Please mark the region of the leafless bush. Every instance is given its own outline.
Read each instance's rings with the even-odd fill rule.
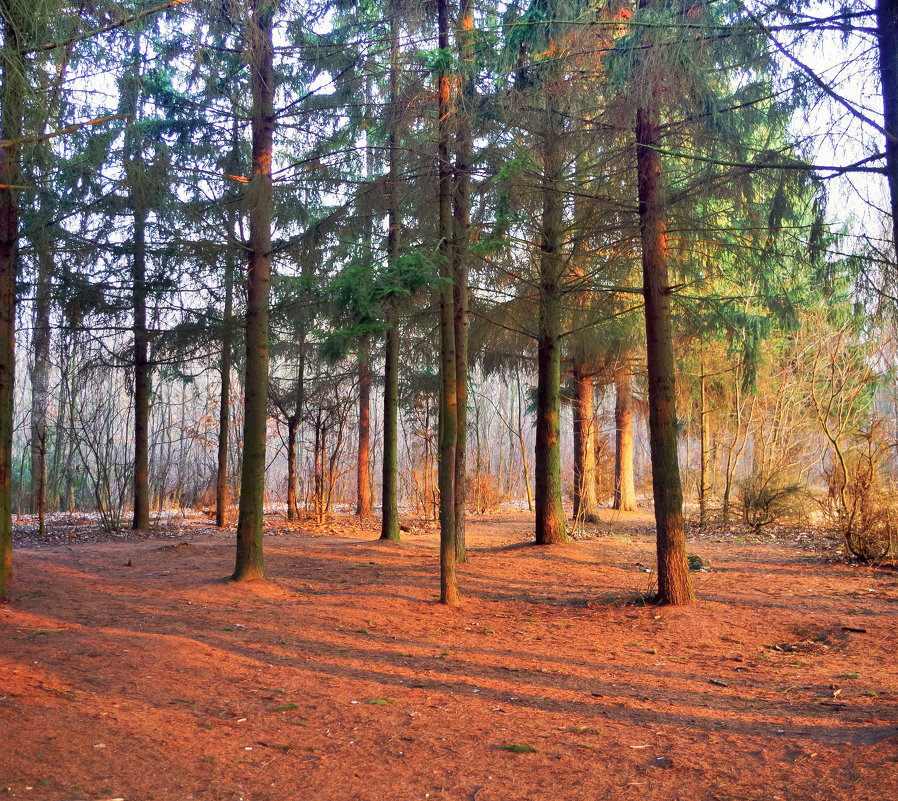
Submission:
[[[98,515],[104,530],[113,532],[122,529],[125,506],[130,495],[133,473],[132,458],[128,447],[131,426],[130,407],[124,387],[116,381],[119,375],[100,366],[91,365],[83,367],[78,377],[80,385],[78,396],[81,400],[74,412],[75,436],[76,448],[93,493]]]
[[[469,509],[477,514],[486,514],[496,509],[506,500],[506,496],[502,493],[496,482],[495,477],[490,473],[473,471],[467,475],[467,499]]]
[[[756,534],[760,533],[765,526],[803,517],[805,513],[807,494],[803,485],[790,475],[773,472],[768,474],[755,472],[740,483],[744,523]]]
[[[864,436],[860,446],[840,457],[838,453],[833,454],[829,466],[825,471],[829,490],[824,503],[824,514],[831,528],[845,543],[850,553],[864,562],[875,563],[887,558],[898,545],[898,489],[889,477],[885,462],[888,446],[877,434],[873,427]]]

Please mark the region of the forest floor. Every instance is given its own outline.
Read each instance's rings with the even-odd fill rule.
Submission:
[[[17,539],[10,602],[0,607],[0,797],[33,799],[410,801],[422,798],[483,801],[598,799],[756,799],[898,799],[898,571],[850,564],[809,533],[784,532],[774,540],[753,541],[728,528],[690,537],[689,550],[710,564],[693,576],[698,602],[686,609],[645,606],[642,599],[652,589],[654,545],[649,516],[605,514],[609,519],[569,546],[531,546],[532,518],[521,514],[476,518],[468,523],[469,561],[458,569],[463,605],[455,610],[440,606],[437,527],[413,523],[401,544],[378,542],[376,522],[364,527],[339,519],[324,527],[273,520],[266,541],[267,582],[237,585],[224,578],[233,570],[234,537],[199,520],[170,524],[150,537],[103,537],[79,521],[55,524],[47,541],[24,532]]]

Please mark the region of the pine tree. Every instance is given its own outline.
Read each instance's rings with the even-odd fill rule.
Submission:
[[[252,172],[248,188],[250,232],[247,247],[249,261],[247,275],[245,406],[244,440],[237,536],[237,553],[233,578],[237,581],[265,578],[263,548],[263,521],[267,435],[269,300],[271,281],[272,165],[275,122],[274,95],[276,87],[272,33],[278,3],[267,0],[248,0],[246,25],[246,56],[251,78]]]

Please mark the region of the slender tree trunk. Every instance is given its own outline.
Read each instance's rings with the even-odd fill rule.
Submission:
[[[660,118],[657,89],[651,67],[642,73],[646,84],[640,88],[641,102],[637,109],[636,132],[640,233],[642,242],[643,287],[645,302],[644,310],[646,326],[650,443],[657,538],[658,602],[675,605],[691,603],[694,599],[687,565],[681,482],[678,462],[675,377],[670,305],[670,290],[667,262],[667,244],[660,144]]]
[[[268,379],[269,296],[271,279],[272,163],[273,134],[275,125],[272,27],[276,4],[260,0],[253,0],[247,36],[248,58],[251,76],[252,175],[249,186],[250,203],[248,251],[249,255],[246,320],[246,362],[243,458],[237,532],[237,552],[233,579],[238,580],[264,579],[263,526],[267,429]]]
[[[528,504],[528,511],[534,512],[534,502],[529,473],[529,467],[523,433],[523,394],[519,375],[517,377],[516,385],[517,393],[517,424],[515,435],[520,449],[522,461],[522,467],[526,496]],[[509,451],[509,486],[511,486],[511,459],[512,453],[510,444]]]
[[[33,349],[34,358],[31,374],[31,508],[38,516],[40,536],[45,536],[46,481],[47,473],[46,464],[48,429],[49,380],[50,374],[50,343],[51,331],[50,324],[53,260],[50,231],[45,225],[34,239],[38,269],[34,304]]]
[[[319,405],[316,416],[315,429],[314,452],[314,493],[316,521],[319,525],[323,522],[323,454],[325,445],[324,442],[324,428],[322,418],[322,410]]]
[[[22,5],[0,0],[0,14],[3,26],[3,45],[0,51],[0,69],[3,73],[0,88],[0,139],[13,142],[0,150],[0,599],[4,598],[6,585],[12,581],[12,512],[11,481],[13,469],[12,452],[14,390],[15,380],[15,285],[19,220],[17,188],[19,184],[20,150],[15,142],[21,138],[23,124],[26,70],[19,37]]]
[[[358,354],[359,364],[358,435],[357,494],[356,515],[364,520],[370,518],[372,514],[371,459],[370,430],[370,398],[372,377],[371,368],[371,339],[366,334],[361,341]],[[369,182],[374,179],[376,166],[375,147],[370,131],[365,132],[365,177]],[[372,212],[367,223],[365,252],[367,260],[373,272],[375,261],[375,216]],[[365,117],[372,120],[375,114],[374,101],[373,76],[369,74],[366,78],[365,91]]]
[[[586,522],[598,522],[598,505],[596,496],[595,473],[596,465],[593,444],[592,429],[594,425],[593,390],[593,378],[586,365],[576,361],[573,368],[576,393],[573,409],[574,468],[574,482],[573,495],[575,520]]]
[[[288,432],[287,498],[287,520],[294,521],[299,519],[298,503],[296,491],[297,480],[296,467],[296,447],[298,430],[303,418],[303,408],[305,404],[305,386],[304,382],[306,350],[305,331],[302,332],[299,345],[299,364],[294,396],[295,403],[293,413],[287,418]]]
[[[458,413],[455,314],[452,280],[451,250],[453,231],[452,204],[452,170],[449,156],[450,92],[450,77],[444,67],[438,76],[437,84],[438,100],[438,192],[440,244],[439,248],[440,270],[444,283],[440,290],[440,366],[441,388],[440,392],[438,482],[440,497],[440,534],[441,602],[451,606],[459,605],[456,574],[455,505],[455,485],[458,427]],[[448,50],[448,0],[438,0],[438,44],[443,51]]]
[[[881,86],[884,105],[884,127],[887,133],[886,142],[886,170],[890,192],[894,254],[898,258],[898,0],[877,0],[876,7]]]
[[[460,67],[460,107],[456,112],[456,146],[453,215],[454,220],[453,243],[454,319],[455,330],[457,417],[458,426],[455,471],[455,509],[456,555],[458,561],[466,562],[466,544],[465,535],[467,479],[467,411],[468,387],[468,266],[470,237],[471,173],[473,154],[473,142],[471,122],[475,100],[476,82],[473,42],[474,29],[472,0],[461,0],[457,38]]]
[[[219,408],[218,446],[216,484],[216,526],[223,527],[227,525],[227,510],[229,503],[228,468],[231,378],[233,341],[233,289],[238,243],[238,235],[236,197],[231,197],[228,215],[228,238],[224,280],[225,295],[221,335],[221,349],[220,364],[221,390]],[[234,119],[232,130],[232,148],[229,167],[230,174],[239,176],[239,130],[236,109],[233,109]]]
[[[561,491],[560,422],[560,353],[562,281],[564,268],[562,256],[563,224],[562,176],[564,165],[561,149],[562,124],[553,87],[545,89],[547,106],[543,113],[542,148],[543,154],[542,195],[543,203],[540,238],[540,277],[539,292],[537,412],[535,454],[535,523],[537,544],[559,543],[568,541]]]
[[[356,515],[364,519],[371,517],[371,498],[369,474],[370,470],[370,398],[371,376],[369,357],[369,343],[366,337],[360,347],[358,368],[359,374],[358,422],[357,497]]]
[[[287,421],[287,521],[294,521],[299,519],[296,489],[296,448],[298,421],[297,415],[291,415]]]
[[[632,374],[628,358],[624,354],[614,372],[615,388],[615,474],[613,508],[622,511],[633,511],[637,509],[634,475],[634,440]]]
[[[149,432],[151,373],[147,325],[146,256],[146,242],[145,237],[147,213],[139,199],[135,204],[134,223],[133,282],[135,395],[134,400],[134,434],[135,438],[134,467],[134,504],[132,528],[136,530],[147,530],[150,526],[149,479]]]
[[[151,378],[151,366],[149,358],[149,336],[147,326],[147,296],[146,229],[149,212],[147,205],[146,167],[143,156],[143,145],[137,123],[140,117],[141,78],[140,71],[141,58],[140,35],[136,33],[132,56],[132,84],[128,110],[132,117],[126,137],[126,171],[130,196],[129,201],[133,219],[131,266],[133,324],[134,404],[134,430],[133,507],[132,530],[148,530],[150,525],[149,472],[149,429]]]
[[[398,496],[398,378],[400,347],[398,314],[394,307],[387,311],[387,329],[385,338],[384,389],[384,431],[382,477],[382,514],[381,539],[399,541]],[[388,222],[387,256],[389,269],[393,271],[401,249],[401,226],[400,207],[396,181],[398,169],[399,121],[399,58],[400,42],[398,13],[395,9],[391,17],[390,122],[388,138],[388,175],[386,183]]]
[[[707,393],[707,377],[704,371],[704,361],[702,361],[700,380],[700,468],[699,491],[699,526],[706,527],[708,519],[708,505],[710,494],[710,432],[708,422]]]
[[[216,526],[223,527],[227,525],[227,511],[230,494],[228,484],[228,466],[232,356],[233,280],[234,267],[233,258],[230,253],[226,262],[225,281],[225,299],[221,340],[220,372],[221,380],[219,411],[218,444],[216,486]]]

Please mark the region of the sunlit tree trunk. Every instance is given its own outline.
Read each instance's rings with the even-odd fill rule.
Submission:
[[[253,0],[247,32],[247,50],[252,93],[251,121],[252,133],[252,174],[249,186],[249,225],[246,327],[246,357],[244,438],[237,534],[237,554],[233,578],[238,581],[264,578],[263,529],[266,442],[267,438],[269,299],[271,278],[272,162],[273,135],[275,123],[272,27],[276,4],[265,0]]]
[[[357,501],[356,514],[362,518],[367,518],[371,516],[371,496],[369,475],[370,467],[370,401],[371,373],[369,359],[369,343],[366,337],[360,347],[358,368],[359,386],[358,415]]]
[[[535,539],[538,544],[560,543],[568,540],[561,490],[560,423],[560,375],[563,260],[562,256],[563,224],[562,179],[564,164],[561,148],[562,121],[554,94],[554,86],[546,89],[546,108],[541,112],[543,120],[541,143],[543,161],[542,194],[543,204],[540,235],[538,336],[537,351],[538,374],[536,435],[534,469],[535,521]]]
[[[707,377],[705,373],[704,361],[702,361],[700,380],[700,468],[699,491],[699,525],[703,527],[707,525],[708,517],[708,507],[710,496],[710,429],[708,420],[709,414],[707,403]]]
[[[637,509],[634,475],[634,438],[632,372],[628,359],[622,356],[615,370],[614,376],[615,388],[615,464],[613,508],[622,511],[633,511]]]
[[[474,30],[472,0],[461,0],[457,38],[460,67],[459,107],[456,111],[456,137],[455,180],[453,210],[454,224],[453,261],[455,346],[456,355],[457,434],[457,448],[455,468],[455,509],[456,555],[458,562],[466,561],[465,523],[466,519],[467,465],[468,333],[468,266],[470,237],[471,175],[473,144],[471,121],[475,99],[476,81],[473,45]]]
[[[455,323],[455,392],[458,399],[458,431],[455,461],[455,554],[458,561],[463,562],[468,558],[465,540],[465,517],[467,512],[468,384],[468,263],[471,232],[471,164],[474,148],[471,125],[476,89],[474,57],[474,18],[472,0],[462,0],[459,10],[459,25],[456,35],[460,67],[458,101],[455,116],[455,182],[452,213],[453,219],[452,275],[454,287]]]
[[[440,289],[440,392],[438,481],[440,497],[440,534],[441,602],[454,607],[459,603],[456,572],[455,507],[455,479],[458,427],[457,370],[455,340],[455,310],[452,283],[451,249],[453,234],[452,201],[452,170],[449,156],[450,76],[444,67],[437,78],[438,108],[438,125],[437,140],[439,223],[440,242],[439,251],[441,277],[445,280]],[[438,42],[441,49],[448,50],[448,0],[438,0]]]
[[[667,604],[689,604],[694,598],[687,565],[681,482],[678,460],[675,377],[670,305],[670,288],[667,261],[667,243],[660,143],[659,85],[655,79],[655,66],[643,69],[636,118],[637,172],[643,274],[644,310],[646,330],[650,444],[657,537],[658,601]]]
[[[596,522],[598,518],[598,508],[595,477],[596,465],[592,431],[594,424],[593,376],[587,365],[575,360],[573,371],[576,392],[573,407],[574,471],[574,483],[573,494],[574,508],[573,512],[575,520],[586,522]]]

